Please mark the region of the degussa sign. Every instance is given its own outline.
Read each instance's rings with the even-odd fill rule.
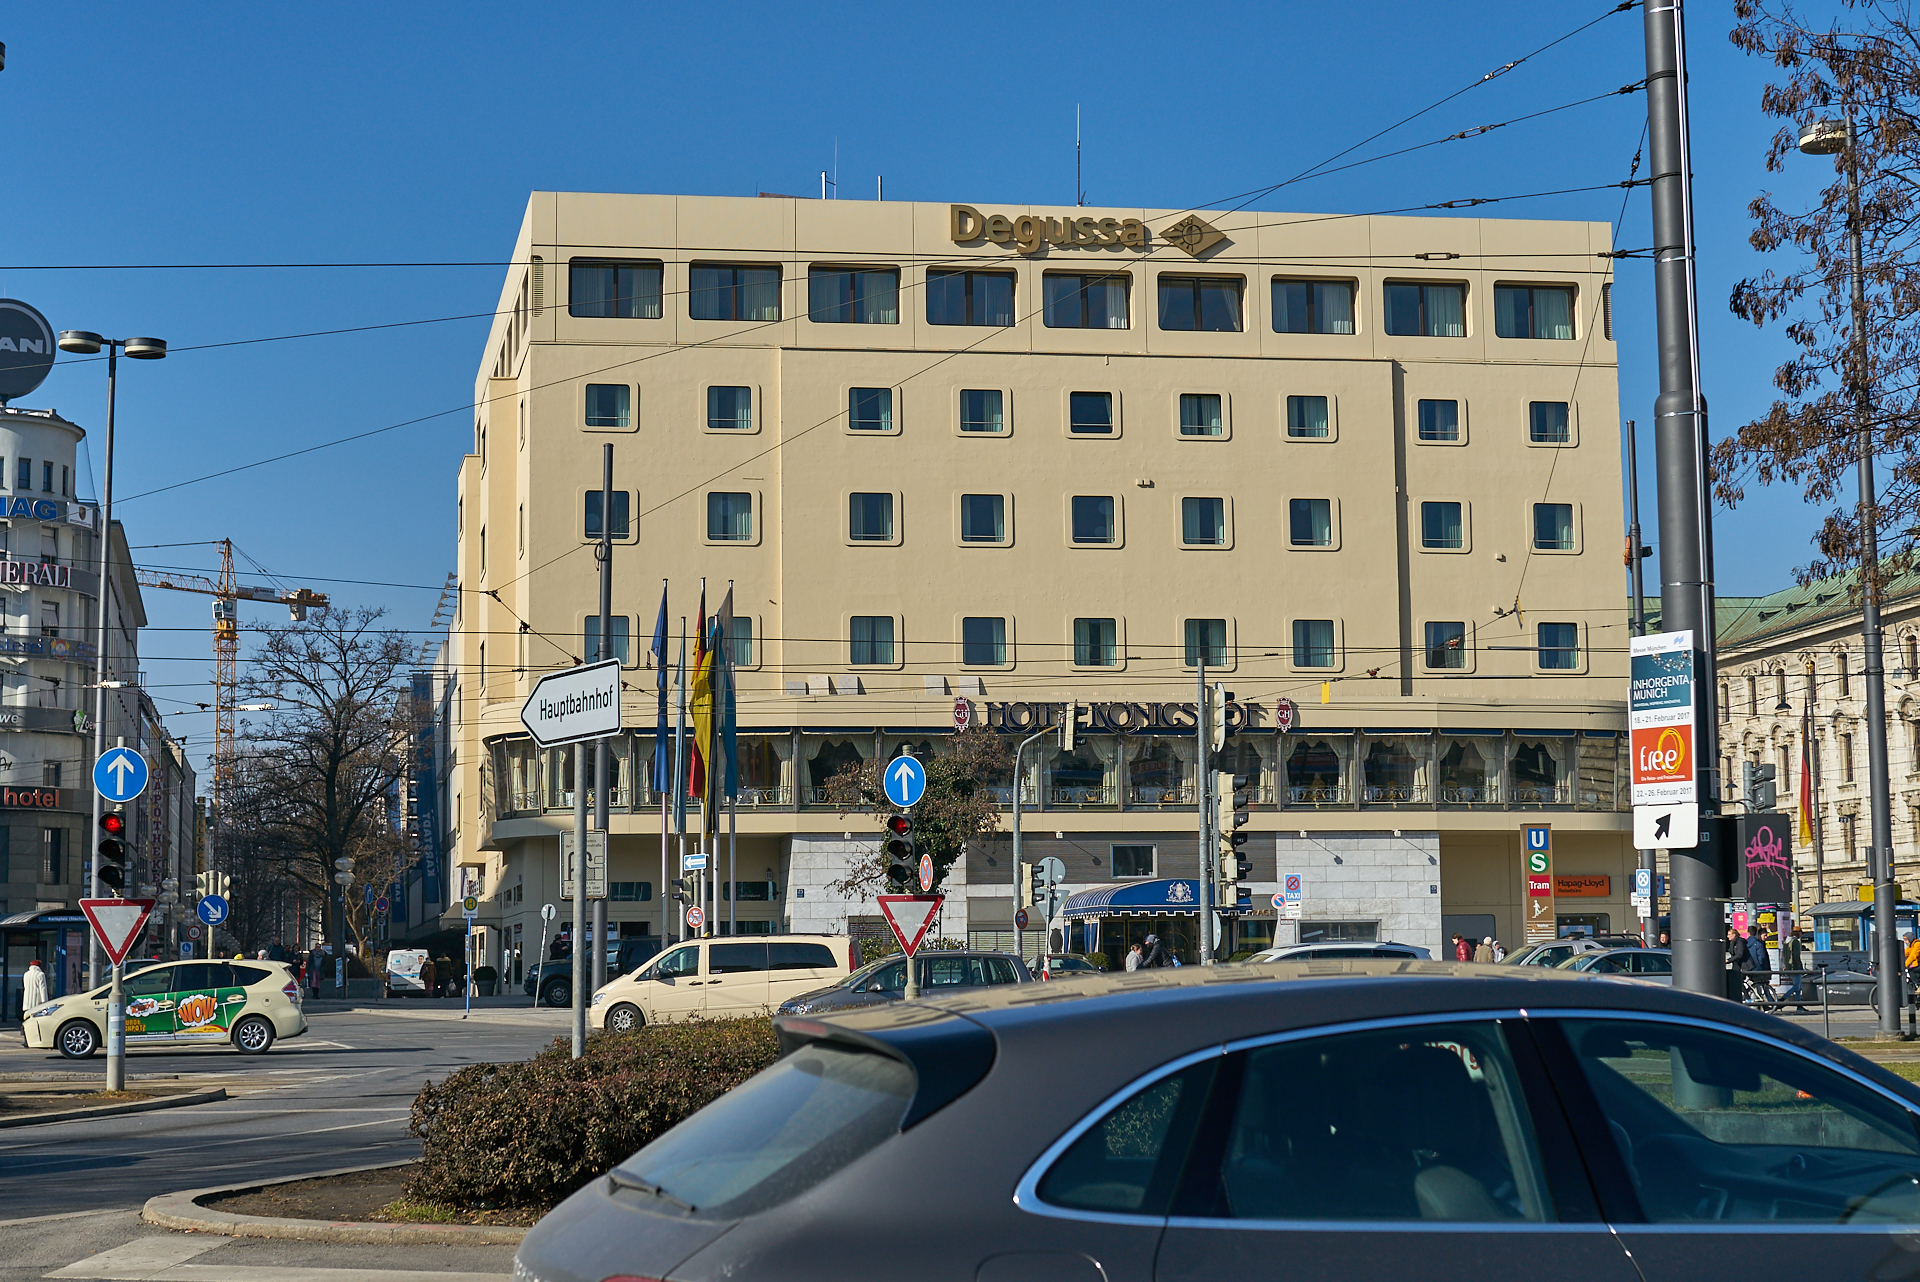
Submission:
[[[1694,633],[1690,630],[1632,638],[1630,645],[1629,727],[1632,756],[1632,802],[1637,807],[1696,801],[1694,742]]]

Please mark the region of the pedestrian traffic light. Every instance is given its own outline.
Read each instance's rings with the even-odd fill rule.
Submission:
[[[99,821],[102,836],[97,846],[96,875],[99,882],[118,894],[125,886],[124,862],[127,854],[124,839],[127,824],[124,815],[116,811],[103,814]]]
[[[1748,761],[1742,765],[1743,787],[1742,791],[1750,812],[1765,812],[1775,810],[1778,801],[1777,768],[1773,765]]]
[[[915,869],[916,859],[912,819],[903,813],[888,816],[886,823],[888,834],[884,849],[886,857],[886,874],[890,883],[903,891],[909,891],[917,875]]]
[[[1230,772],[1223,772],[1215,778],[1215,820],[1219,851],[1219,880],[1224,888],[1238,884],[1242,871],[1239,850],[1249,841],[1249,835],[1239,830],[1249,824],[1252,781],[1251,777],[1244,789],[1238,784],[1238,777]],[[1223,895],[1222,902],[1233,902]]]

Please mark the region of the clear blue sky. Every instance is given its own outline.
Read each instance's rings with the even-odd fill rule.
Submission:
[[[1192,10],[1129,2],[1096,6],[730,5],[189,6],[151,15],[41,5],[0,10],[0,118],[7,122],[0,265],[501,260],[532,189],[807,195],[835,161],[847,197],[870,197],[878,173],[893,200],[1072,203],[1074,106],[1082,104],[1089,203],[1182,208],[1279,182],[1606,11],[1610,0],[1485,0],[1452,6],[1380,0],[1362,5],[1219,3]],[[122,365],[117,491],[124,498],[302,446],[443,411],[445,416],[335,449],[120,504],[134,545],[231,539],[286,580],[388,608],[396,626],[424,629],[437,592],[323,581],[327,578],[438,586],[453,565],[452,476],[470,435],[468,403],[486,320],[198,351],[192,345],[490,311],[503,271],[499,267],[240,271],[0,271],[0,294],[34,302],[57,327],[164,336],[177,350],[166,362]],[[1760,263],[1747,246],[1746,202],[1765,188],[1792,199],[1816,188],[1828,162],[1804,160],[1783,181],[1760,164],[1772,127],[1756,109],[1767,68],[1731,49],[1724,5],[1697,5],[1690,34],[1706,388],[1720,435],[1766,407],[1783,341],[1732,319],[1727,289]],[[1253,209],[1360,212],[1621,181],[1642,133],[1645,96],[1634,93],[1280,189]],[[1621,13],[1355,153],[1355,159],[1611,91],[1644,75],[1641,12]],[[1766,492],[1717,517],[1720,591],[1753,594],[1786,584],[1818,519],[1792,493]],[[210,698],[209,607],[205,599],[150,590],[145,666],[161,707]],[[1623,415],[1648,423],[1656,389],[1648,265],[1624,262],[1615,294]],[[105,402],[101,365],[64,359],[29,404],[55,407],[98,435]],[[1478,215],[1614,220],[1624,193],[1605,191],[1484,206]],[[143,549],[143,564],[213,568],[211,548]],[[1634,190],[1617,244],[1649,245],[1646,190]],[[172,718],[199,756],[208,749],[208,717]],[[1654,525],[1649,433],[1643,433],[1644,521]],[[250,622],[278,613],[243,605]]]

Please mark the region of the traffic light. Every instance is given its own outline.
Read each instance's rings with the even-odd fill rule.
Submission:
[[[1076,738],[1077,702],[1070,701],[1063,705],[1062,720],[1059,729],[1059,744],[1062,752],[1072,752],[1076,747]]]
[[[915,870],[916,858],[912,819],[904,814],[894,814],[886,820],[888,835],[884,848],[887,861],[887,878],[891,884],[903,890],[911,890],[917,875]]]
[[[1225,747],[1227,731],[1227,706],[1230,697],[1222,685],[1216,684],[1208,688],[1207,696],[1209,749],[1216,752]]]
[[[123,814],[116,811],[103,814],[99,821],[102,836],[97,846],[96,874],[99,882],[118,895],[125,886],[125,872],[124,863],[127,853],[124,837],[126,832],[126,820]]]
[[[1232,887],[1236,886],[1244,870],[1239,850],[1250,840],[1248,834],[1238,831],[1250,821],[1251,778],[1244,790],[1237,785],[1237,777],[1229,771],[1215,776],[1215,819],[1219,850],[1219,879],[1223,890],[1222,903],[1235,902],[1229,896]]]
[[[1775,810],[1778,801],[1777,768],[1773,765],[1748,761],[1742,763],[1742,791],[1750,812],[1765,812]]]
[[[1048,888],[1044,866],[1037,862],[1026,865],[1027,880],[1027,892],[1024,906],[1044,906],[1048,899]]]

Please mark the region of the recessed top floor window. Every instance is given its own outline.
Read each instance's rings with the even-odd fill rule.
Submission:
[[[895,619],[891,616],[853,616],[850,621],[850,664],[857,666],[889,665],[895,662],[894,631]]]
[[[1289,500],[1290,545],[1298,547],[1329,547],[1333,544],[1331,500],[1323,498],[1294,498]]]
[[[1561,503],[1535,503],[1533,507],[1534,549],[1572,551],[1575,545],[1573,505]]]
[[[894,539],[894,496],[891,492],[869,493],[856,492],[850,495],[849,538],[858,541],[886,542]]]
[[[16,485],[17,489],[30,491],[32,487],[32,462],[30,458],[20,457],[17,464]],[[484,447],[481,452],[484,459]]]
[[[624,384],[587,384],[586,392],[585,424],[589,427],[615,428],[626,429],[632,425],[631,404],[631,386]]]
[[[1565,402],[1545,402],[1535,401],[1529,403],[1529,422],[1530,442],[1537,443],[1565,444],[1570,442],[1570,405]]]
[[[962,432],[990,434],[1005,433],[1004,396],[1000,389],[967,389],[960,392],[960,425]]]
[[[1496,336],[1503,338],[1570,340],[1574,338],[1573,311],[1573,289],[1564,287],[1495,285]]]
[[[1130,277],[1123,275],[1091,275],[1048,273],[1043,276],[1043,317],[1046,327],[1066,328],[1128,329],[1130,323],[1129,300]]]
[[[980,543],[997,544],[1006,542],[1005,523],[1005,495],[997,494],[961,494],[960,499],[961,542],[966,543]]]
[[[1009,273],[933,270],[926,273],[927,319],[929,324],[1007,327],[1014,323],[1014,276]]]
[[[1421,526],[1421,544],[1424,548],[1444,550],[1458,550],[1464,547],[1463,503],[1453,501],[1425,501],[1420,504]]]
[[[1384,286],[1385,330],[1389,335],[1444,337],[1464,337],[1466,333],[1464,301],[1465,287],[1459,284],[1433,284],[1390,282]]]
[[[752,495],[746,492],[710,492],[708,496],[707,539],[714,541],[751,541],[753,536]]]
[[[1180,435],[1216,437],[1223,435],[1222,397],[1218,394],[1189,394],[1180,394]]]
[[[1118,666],[1117,637],[1117,621],[1112,618],[1075,618],[1074,623],[1074,664],[1081,667]]]
[[[777,266],[695,264],[690,268],[689,313],[692,319],[727,321],[778,321],[781,317],[781,269]]]
[[[602,507],[603,493],[599,490],[591,490],[584,493],[584,538],[597,539],[602,538]],[[612,493],[612,538],[624,539],[629,537],[630,505],[630,492],[615,489]]]
[[[1275,278],[1272,282],[1272,326],[1276,333],[1306,333],[1351,335],[1355,332],[1352,282],[1320,280]]]
[[[43,463],[42,486],[42,493],[54,493],[54,465],[51,461],[47,461]]]
[[[856,431],[890,432],[893,428],[891,388],[851,388],[849,394],[849,428]]]
[[[1419,440],[1426,442],[1455,442],[1460,439],[1459,418],[1459,404],[1457,400],[1422,399],[1417,402],[1417,428]]]
[[[1465,669],[1465,626],[1463,621],[1440,621],[1425,623],[1425,666],[1431,670]]]
[[[1004,617],[963,617],[962,622],[962,663],[966,666],[997,667],[1006,665],[1006,621]]]
[[[1184,664],[1189,667],[1199,666],[1202,662],[1211,667],[1224,667],[1227,661],[1227,620],[1218,618],[1208,619],[1184,619]]]
[[[1159,323],[1161,330],[1183,331],[1238,332],[1241,328],[1241,293],[1244,282],[1239,277],[1175,276],[1162,274],[1158,279]]]
[[[1071,541],[1076,544],[1102,545],[1115,543],[1116,538],[1115,501],[1111,496],[1072,496],[1070,500],[1071,518]]]
[[[1072,434],[1111,435],[1114,431],[1113,394],[1109,392],[1071,392],[1069,408],[1069,429]]]
[[[1182,542],[1188,546],[1222,546],[1227,542],[1224,499],[1216,497],[1183,497],[1182,502]]]
[[[898,273],[896,269],[824,268],[816,267],[809,270],[809,319],[819,323],[898,324]]]
[[[602,318],[656,319],[662,316],[662,265],[659,261],[572,259],[569,264],[569,314],[574,317]]]
[[[750,431],[752,427],[752,392],[749,386],[710,386],[707,390],[707,426],[711,430]]]

